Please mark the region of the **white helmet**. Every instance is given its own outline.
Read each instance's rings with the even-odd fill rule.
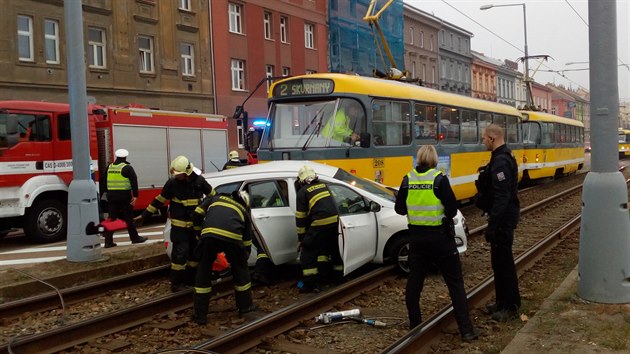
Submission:
[[[185,173],[186,175],[190,175],[193,171],[194,167],[185,156],[180,155],[175,158],[171,163],[170,168],[170,173],[173,175],[177,175]]]
[[[231,150],[229,154],[229,158],[230,160],[235,159],[239,159],[239,153],[235,150]]]
[[[117,149],[115,152],[115,156],[121,158],[125,158],[129,155],[129,151],[125,149]]]
[[[310,167],[305,165],[298,172],[298,178],[300,182],[305,183],[309,183],[313,181],[313,180],[317,178],[317,175],[315,171]]]

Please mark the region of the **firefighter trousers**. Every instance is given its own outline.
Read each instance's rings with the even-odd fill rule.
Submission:
[[[253,306],[250,276],[247,263],[248,255],[245,248],[233,242],[227,241],[217,237],[205,237],[200,240],[196,250],[197,257],[199,258],[199,266],[195,278],[194,313],[193,318],[197,321],[202,321],[206,318],[208,311],[208,306],[209,294],[212,288],[211,275],[212,277],[212,265],[216,258],[217,253],[224,252],[228,261],[231,265],[235,294],[236,305],[241,313],[249,311]]]
[[[340,278],[343,274],[343,264],[338,245],[338,227],[336,224],[324,227],[310,227],[307,232],[302,241],[302,247],[300,257],[305,286],[310,287],[315,286],[317,281],[330,281],[334,278]],[[332,268],[334,271],[332,275],[330,273],[330,261],[332,261]],[[326,277],[331,279],[323,279],[321,276]],[[322,273],[320,276],[320,268]]]
[[[171,254],[171,266],[170,281],[172,286],[176,287],[182,285],[192,285],[197,266],[197,260],[194,255],[195,248],[197,244],[196,232],[192,228],[172,227],[171,232],[172,251]]]

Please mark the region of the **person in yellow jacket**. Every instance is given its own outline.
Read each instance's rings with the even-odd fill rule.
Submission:
[[[133,244],[147,242],[147,238],[139,235],[137,230],[133,221],[133,208],[138,196],[138,185],[137,176],[132,166],[127,160],[129,153],[127,149],[119,149],[115,151],[115,161],[108,166],[107,172],[104,183],[107,189],[108,213],[110,219],[120,219],[126,222],[129,236]],[[113,233],[105,233],[105,248],[115,247],[117,244],[113,242]]]
[[[425,278],[434,263],[441,272],[449,291],[461,337],[465,342],[478,338],[479,333],[470,320],[460,258],[454,237],[453,220],[457,213],[457,202],[447,177],[437,170],[438,155],[434,145],[422,145],[417,152],[417,166],[404,176],[395,201],[395,211],[401,215],[407,215],[409,232],[409,263],[410,271],[406,287],[406,304],[408,311],[410,330],[422,323],[419,301]]]
[[[362,115],[360,106],[354,102],[344,102],[338,109],[334,117],[331,117],[322,129],[322,135],[327,138],[340,142],[342,142],[354,145],[355,142],[360,140],[360,135],[355,132],[351,127],[351,122],[359,119]]]

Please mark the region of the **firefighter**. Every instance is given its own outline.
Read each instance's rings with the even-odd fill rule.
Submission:
[[[249,195],[244,191],[238,191],[229,195],[221,194],[205,199],[201,205],[195,209],[194,224],[202,226],[200,239],[196,252],[200,260],[199,267],[195,279],[194,298],[194,309],[192,320],[198,324],[206,325],[208,310],[211,288],[212,265],[217,257],[217,253],[224,252],[232,270],[234,284],[236,305],[240,314],[248,313],[257,309],[252,300],[251,283],[247,262],[251,251],[252,239],[252,225],[248,209],[249,205]]]
[[[127,225],[127,229],[132,243],[144,243],[148,238],[139,235],[137,230],[133,221],[133,211],[138,195],[138,185],[137,176],[131,164],[126,160],[129,154],[128,150],[124,149],[119,149],[115,151],[115,161],[108,166],[104,184],[107,189],[108,211],[110,219],[122,219]],[[115,247],[117,245],[113,241],[113,232],[107,232],[105,235],[105,248]]]
[[[171,271],[170,275],[171,291],[176,292],[181,290],[187,285],[192,285],[197,265],[193,255],[197,241],[198,232],[193,226],[192,218],[195,208],[199,206],[204,196],[213,196],[215,192],[208,182],[200,175],[200,171],[196,169],[186,156],[178,156],[171,162],[170,169],[171,178],[164,185],[161,192],[136,220],[141,223],[159,211],[166,202],[170,200],[169,213],[171,224],[171,241],[173,246],[171,256]]]
[[[228,160],[224,165],[222,169],[223,170],[230,169],[247,165],[247,164],[242,162],[239,158],[239,153],[235,150],[231,151],[228,156]]]
[[[298,236],[298,249],[302,266],[303,280],[298,286],[301,292],[319,292],[318,283],[322,280],[319,276],[319,269],[324,270],[329,262],[328,256],[332,256],[332,265],[335,282],[340,282],[343,277],[343,264],[338,245],[338,212],[332,195],[326,184],[319,182],[316,172],[310,166],[304,166],[298,172],[299,188],[296,199],[296,224]]]

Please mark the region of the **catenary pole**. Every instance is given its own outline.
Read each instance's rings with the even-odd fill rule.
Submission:
[[[578,295],[586,300],[602,303],[630,303],[630,220],[628,210],[628,190],[622,173],[618,171],[617,129],[618,125],[618,84],[616,16],[616,7],[615,0],[589,0],[589,46],[591,101],[591,169],[585,180],[583,190],[583,210],[580,233]]]
[[[68,89],[70,108],[70,114],[72,149],[73,179],[69,186],[68,209],[67,260],[73,262],[84,262],[97,260],[101,258],[101,248],[99,235],[86,235],[86,225],[92,221],[98,225],[98,205],[96,185],[91,178],[90,168],[89,133],[87,111],[86,77],[85,72],[82,9],[82,0],[64,0],[64,9],[67,57]]]

